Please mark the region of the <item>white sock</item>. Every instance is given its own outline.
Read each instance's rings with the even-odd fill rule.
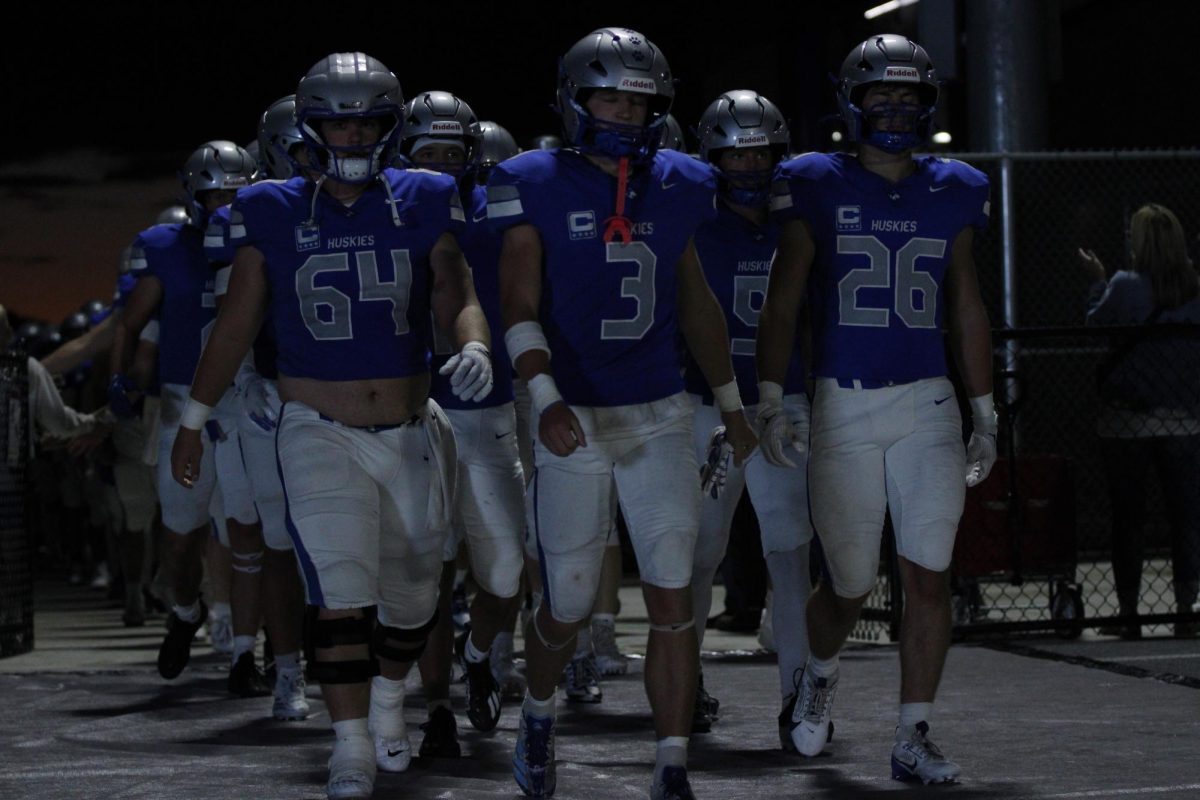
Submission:
[[[464,649],[464,658],[469,663],[481,663],[488,658],[488,650],[480,651],[474,643],[472,635],[468,635]]]
[[[256,636],[252,635],[234,635],[234,645],[232,657],[233,663],[236,663],[239,657],[244,653],[248,652],[253,653],[256,642]]]
[[[591,620],[592,624],[597,624],[606,625],[609,627],[615,627],[615,614],[604,613],[592,614]]]
[[[655,783],[659,779],[664,768],[670,766],[686,767],[689,737],[665,737],[657,741],[655,770],[654,775]]]
[[[296,673],[300,671],[299,652],[291,652],[293,653],[277,654],[275,657],[276,668],[279,673]]]
[[[363,771],[373,778],[376,772],[375,755],[374,746],[369,733],[367,720],[362,718],[333,722],[335,740],[329,764],[331,776],[353,770]]]
[[[917,703],[901,703],[899,709],[899,726],[909,732],[919,723],[923,721],[928,724],[932,716],[933,702],[919,702]]]
[[[403,713],[405,686],[403,680],[391,680],[381,675],[372,678],[370,696],[369,728],[371,733],[386,739],[396,739],[402,737],[407,733]]]
[[[198,599],[188,606],[173,605],[173,611],[180,620],[190,624],[194,624],[200,620],[200,603]]]
[[[810,655],[807,664],[807,669],[816,677],[832,678],[838,674],[839,656],[836,655],[829,659],[823,659],[819,658],[814,655]]]
[[[543,718],[547,718],[552,720],[556,718],[556,694],[552,693],[548,699],[542,700],[535,699],[527,690],[522,708],[523,713],[536,717]]]
[[[227,602],[215,602],[211,605],[210,614],[215,617],[227,618],[231,616],[231,605]]]

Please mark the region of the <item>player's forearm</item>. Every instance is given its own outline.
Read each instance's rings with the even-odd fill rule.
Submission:
[[[93,359],[110,349],[114,338],[116,311],[98,325],[79,337],[59,347],[42,361],[42,365],[53,375],[62,375],[74,369],[89,359]]]
[[[796,338],[797,316],[796,308],[772,302],[769,293],[767,300],[760,314],[756,342],[755,357],[758,380],[783,384],[786,376],[788,364]]]
[[[993,389],[992,343],[990,325],[986,312],[981,305],[961,316],[957,323],[951,330],[951,349],[969,398],[992,393]]]
[[[696,303],[690,310],[685,303],[680,309],[680,328],[688,348],[710,387],[724,386],[735,378],[730,353],[728,332],[723,313],[714,297],[709,292],[709,302]]]
[[[232,382],[242,362],[252,345],[261,321],[261,317],[247,318],[227,313],[231,306],[227,303],[221,310],[201,357],[191,388],[190,396],[197,401],[209,406],[215,406]]]

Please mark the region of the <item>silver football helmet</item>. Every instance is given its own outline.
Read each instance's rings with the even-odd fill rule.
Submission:
[[[474,166],[475,181],[480,185],[486,185],[488,176],[491,170],[495,165],[516,155],[521,152],[514,138],[508,130],[493,121],[480,121],[481,141],[479,155]]]
[[[399,152],[411,163],[415,152],[427,144],[443,141],[461,143],[465,151],[462,163],[427,162],[420,165],[425,168],[454,175],[460,175],[478,159],[482,138],[482,134],[477,116],[466,102],[450,93],[441,91],[427,91],[419,94],[409,101],[404,108],[405,118],[400,139]]]
[[[658,149],[669,149],[684,152],[686,152],[684,130],[673,114],[667,114],[658,147]]]
[[[665,57],[660,50],[641,33],[626,28],[604,28],[591,32],[570,48],[560,61],[556,109],[561,116],[565,143],[580,150],[609,157],[629,157],[639,160],[651,158],[659,145],[674,96],[674,80]],[[645,94],[649,100],[646,124],[642,126],[598,122],[586,108],[587,99],[596,89],[610,89]]]
[[[207,215],[202,196],[206,191],[235,189],[247,186],[253,181],[256,170],[255,161],[246,150],[230,141],[214,140],[201,145],[189,156],[180,172],[180,176],[188,201],[187,211],[192,224],[202,228],[207,222]]]
[[[259,121],[257,139],[259,154],[259,162],[268,177],[281,180],[288,179],[299,173],[299,166],[293,155],[293,148],[303,144],[303,139],[295,119],[295,95],[288,95],[273,102],[265,111]]]
[[[161,211],[155,219],[155,224],[193,224],[187,209],[184,205],[171,205]]]
[[[899,153],[923,145],[930,136],[941,83],[925,49],[902,35],[882,34],[870,38],[857,45],[846,57],[838,73],[837,94],[839,108],[851,140],[866,143],[886,152]],[[919,106],[880,105],[872,109],[871,116],[877,118],[901,118],[910,121],[905,130],[883,130],[869,121],[862,108],[863,98],[869,86],[878,82],[911,84],[916,88],[919,98]]]
[[[697,127],[700,159],[716,165],[725,150],[769,146],[772,155],[771,168],[755,171],[740,171],[735,175],[721,172],[720,191],[733,203],[745,206],[762,206],[769,201],[770,183],[774,166],[784,158],[789,148],[790,136],[788,125],[779,109],[768,99],[751,90],[735,90],[724,93],[706,108]]]
[[[335,53],[324,58],[312,67],[299,83],[295,95],[297,125],[301,135],[312,154],[312,168],[344,183],[365,183],[374,179],[383,168],[383,153],[395,146],[403,119],[404,101],[398,79],[383,63],[363,53]],[[364,156],[362,147],[335,147],[327,144],[321,134],[319,122],[326,119],[383,117],[383,134]]]

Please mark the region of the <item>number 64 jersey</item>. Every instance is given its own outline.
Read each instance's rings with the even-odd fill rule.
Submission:
[[[772,192],[772,217],[781,224],[797,218],[808,222],[816,250],[808,285],[813,335],[813,374],[817,377],[890,383],[901,383],[947,375],[942,333],[945,279],[955,238],[968,226],[986,228],[989,210],[987,177],[963,162],[929,156],[915,159],[915,173],[894,184],[862,167],[855,157],[845,154],[808,154],[780,165]]]
[[[615,214],[617,181],[574,150],[566,149],[523,153],[496,166],[488,178],[488,224],[498,232],[520,224],[532,224],[540,234],[544,254],[540,318],[550,349],[555,380],[567,404],[596,407],[621,406],[655,401],[683,391],[679,354],[676,266],[698,226],[715,216],[715,177],[708,165],[674,151],[661,151],[629,177],[625,214],[632,220],[632,243],[605,242],[606,220]]]
[[[270,294],[268,314],[278,339],[278,371],[286,376],[335,381],[404,377],[428,371],[430,300],[430,252],[442,233],[459,234],[465,219],[453,178],[421,170],[387,170],[348,207],[319,189],[305,178],[263,182],[239,191],[230,214],[230,244],[234,247],[253,246],[263,253]]]

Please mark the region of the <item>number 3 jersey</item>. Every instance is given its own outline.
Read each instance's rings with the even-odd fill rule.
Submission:
[[[772,215],[779,224],[798,218],[808,223],[816,249],[808,286],[813,336],[813,370],[814,376],[900,383],[948,374],[943,343],[944,286],[954,240],[967,226],[986,228],[989,210],[987,178],[983,173],[961,162],[929,156],[915,159],[916,172],[894,184],[862,167],[855,157],[845,154],[807,154],[781,165],[772,191]]]
[[[543,263],[540,319],[552,354],[551,366],[559,389],[569,405],[614,406],[650,402],[683,391],[678,336],[676,266],[698,226],[715,216],[716,181],[709,166],[675,151],[660,151],[649,166],[631,171],[624,212],[632,222],[632,243],[605,242],[606,221],[615,214],[617,181],[574,150],[530,151],[497,165],[488,178],[488,221],[497,232],[522,224],[532,224],[539,232],[543,249]]]
[[[279,372],[285,375],[328,381],[398,378],[428,371],[430,300],[430,253],[442,233],[458,234],[464,219],[454,180],[446,176],[419,170],[386,170],[348,207],[300,176],[284,182],[266,181],[239,191],[230,215],[230,246],[254,246],[265,256],[264,268],[269,285],[269,316],[276,333]]]

